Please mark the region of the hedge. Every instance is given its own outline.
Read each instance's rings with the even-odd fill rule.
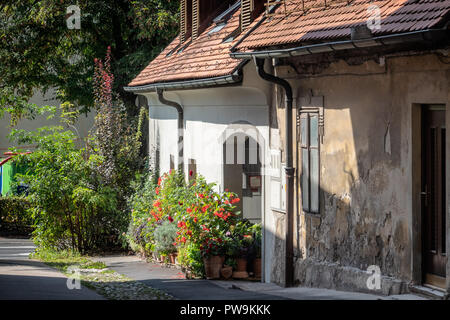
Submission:
[[[0,197],[0,231],[3,233],[12,234],[29,235],[32,230],[32,219],[27,211],[30,207],[30,202],[26,199],[22,197],[12,196],[6,197]]]

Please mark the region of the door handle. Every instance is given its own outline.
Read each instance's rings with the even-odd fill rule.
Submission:
[[[425,206],[429,207],[428,206],[429,195],[430,193],[428,191],[428,186],[426,184],[425,188],[425,191],[423,192],[421,192],[421,196],[423,197],[425,202]]]

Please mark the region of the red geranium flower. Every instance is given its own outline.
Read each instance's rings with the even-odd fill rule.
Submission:
[[[155,193],[158,195],[160,191],[158,186],[155,190]]]
[[[232,204],[234,204],[240,202],[240,198],[236,198],[232,200]]]
[[[170,216],[168,216],[168,220],[172,223],[174,221],[172,217]]]
[[[192,176],[193,175],[193,171],[191,169],[189,172],[189,176]]]
[[[192,209],[191,208],[187,208],[186,212],[187,210],[187,213],[192,213]]]

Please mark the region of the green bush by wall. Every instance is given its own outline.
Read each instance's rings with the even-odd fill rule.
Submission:
[[[0,230],[4,232],[22,234],[28,234],[31,230],[32,220],[30,214],[27,212],[30,207],[30,203],[27,199],[20,197],[10,196],[12,197],[0,197]]]

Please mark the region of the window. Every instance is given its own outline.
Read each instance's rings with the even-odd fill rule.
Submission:
[[[300,115],[300,127],[301,169],[301,183],[302,203],[303,211],[316,214],[320,212],[320,202],[319,197],[320,191],[320,164],[319,160],[320,152],[319,112],[302,112]]]

